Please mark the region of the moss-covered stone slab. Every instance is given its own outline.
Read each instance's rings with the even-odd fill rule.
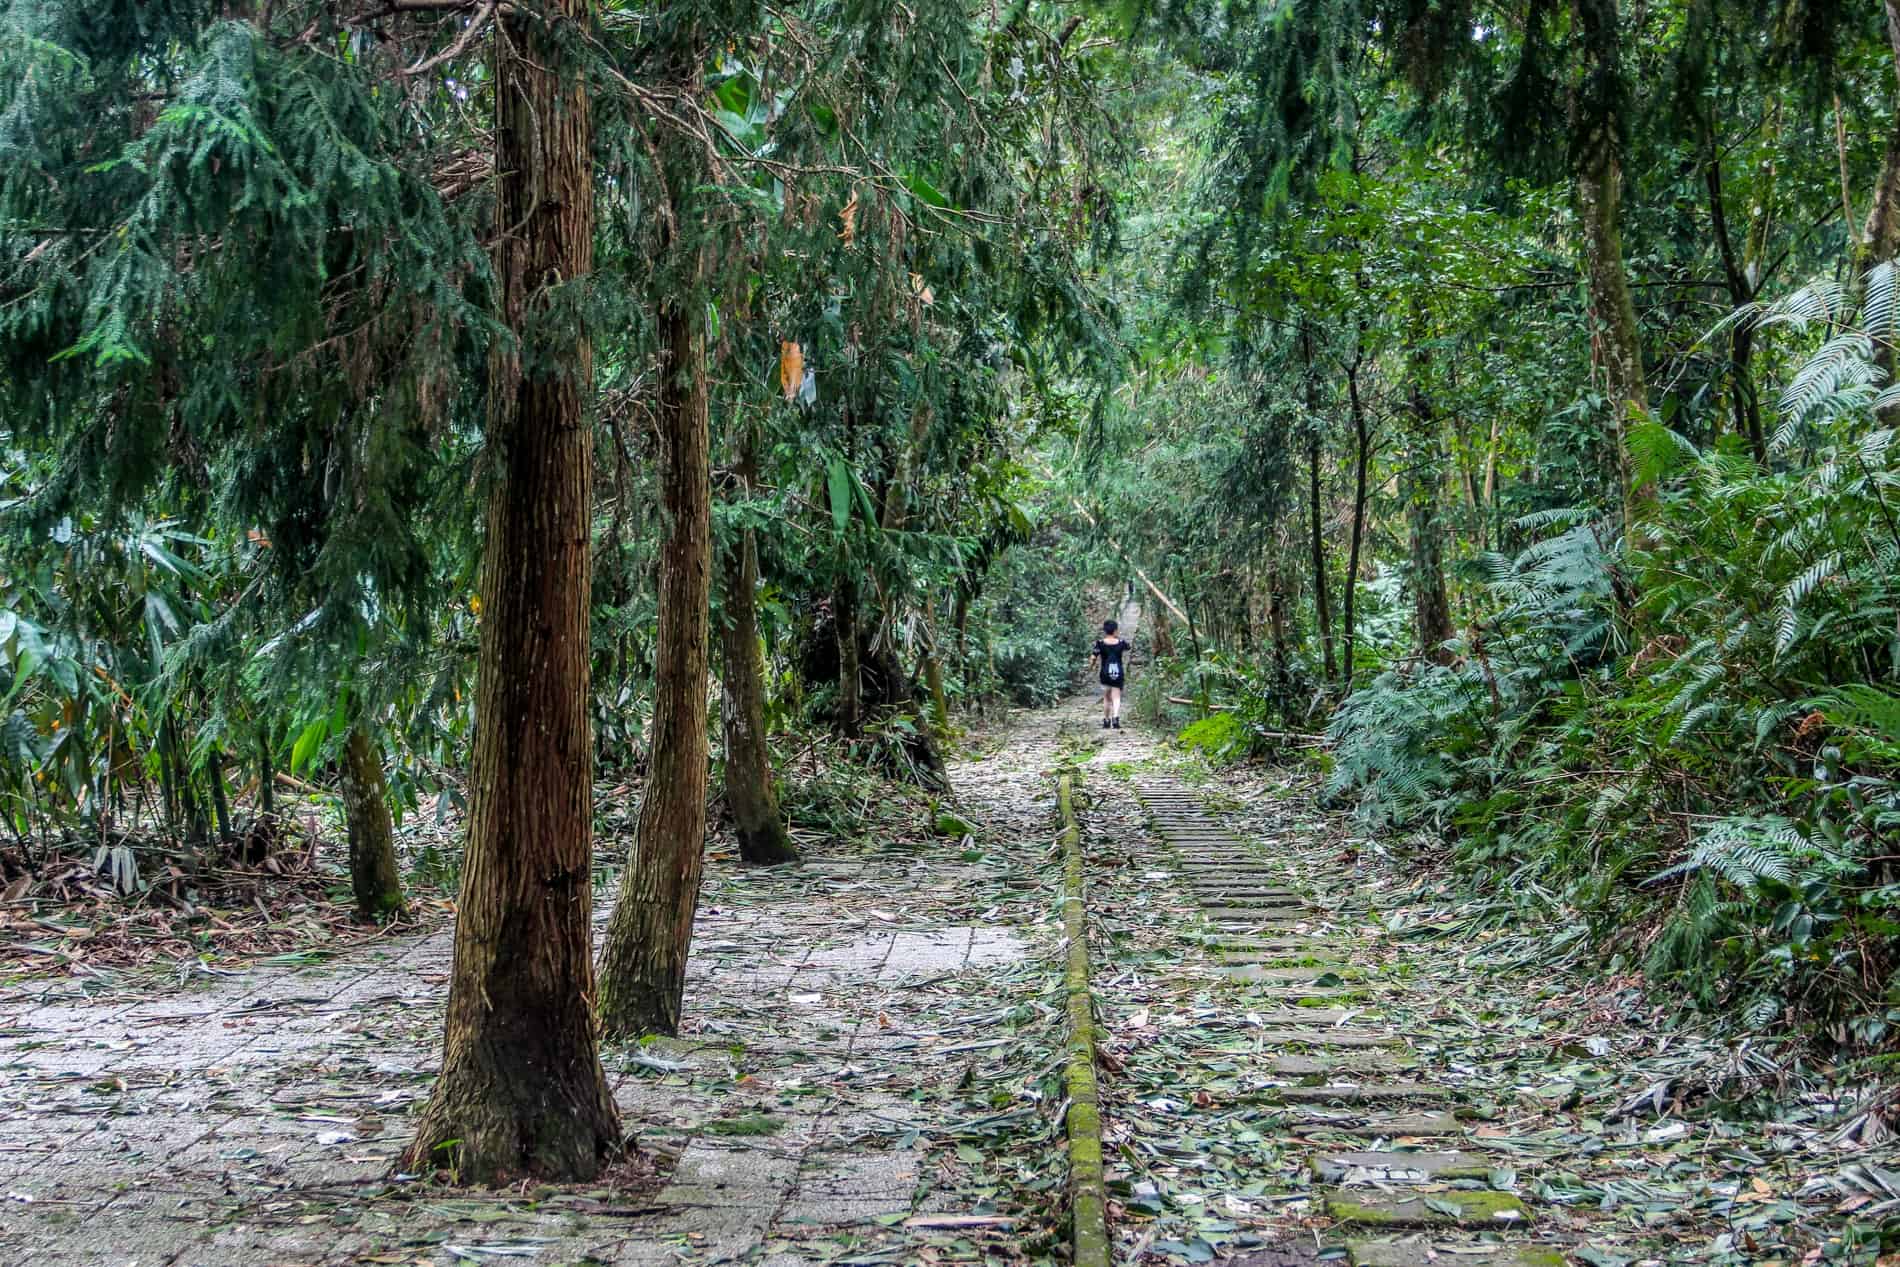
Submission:
[[[1244,907],[1229,904],[1214,906],[1203,906],[1203,913],[1215,923],[1233,927],[1252,927],[1276,924],[1294,924],[1313,918],[1315,913],[1301,906]]]
[[[1368,1051],[1350,1051],[1321,1054],[1278,1054],[1268,1062],[1268,1070],[1276,1075],[1287,1077],[1398,1073],[1416,1068],[1418,1062],[1407,1053],[1374,1050]]]
[[[1270,874],[1250,873],[1245,869],[1226,867],[1216,870],[1189,867],[1184,876],[1187,886],[1198,889],[1235,889],[1256,890],[1267,894],[1304,898],[1304,893],[1281,883]]]
[[[1263,1093],[1287,1104],[1337,1104],[1348,1105],[1412,1101],[1422,1102],[1448,1099],[1452,1095],[1448,1089],[1427,1083],[1407,1082],[1389,1082],[1280,1087]]]
[[[1309,955],[1296,950],[1283,952],[1247,952],[1221,956],[1219,962],[1223,968],[1252,966],[1308,969],[1319,975],[1331,974],[1344,980],[1357,979],[1362,975],[1362,970],[1340,958]]]
[[[1221,954],[1240,955],[1261,951],[1309,953],[1319,958],[1333,958],[1348,956],[1358,948],[1354,943],[1331,937],[1291,935],[1273,935],[1253,937],[1239,936],[1222,938],[1217,948]]]
[[[1490,1245],[1423,1235],[1389,1239],[1348,1239],[1347,1244],[1348,1260],[1352,1267],[1445,1267],[1449,1263],[1461,1267],[1564,1267],[1566,1259],[1562,1251],[1544,1246]]]
[[[1331,967],[1324,965],[1273,966],[1241,963],[1224,963],[1216,969],[1223,976],[1240,981],[1286,983],[1316,983],[1323,978],[1336,977],[1342,982],[1352,980],[1359,975],[1359,970],[1346,966]]]
[[[1240,910],[1244,912],[1273,911],[1303,912],[1308,909],[1302,899],[1295,897],[1250,896],[1243,893],[1227,892],[1202,893],[1197,895],[1205,909]]]
[[[1299,1134],[1322,1130],[1332,1133],[1343,1133],[1367,1139],[1400,1140],[1438,1138],[1463,1134],[1464,1126],[1453,1114],[1446,1112],[1414,1112],[1391,1114],[1362,1114],[1311,1106],[1289,1106],[1289,1114],[1304,1112],[1304,1118],[1292,1122],[1292,1129]]]
[[[1283,1029],[1259,1031],[1253,1035],[1264,1045],[1322,1047],[1363,1048],[1397,1046],[1402,1042],[1397,1035],[1379,1031],[1324,1027],[1312,1029]]]
[[[1248,1022],[1264,1025],[1293,1026],[1310,1025],[1333,1025],[1341,1023],[1350,1014],[1344,1009],[1318,1007],[1314,1008],[1279,1008],[1250,1010],[1247,1016]]]
[[[1443,1228],[1495,1228],[1528,1226],[1532,1214],[1516,1194],[1492,1191],[1448,1190],[1409,1196],[1379,1193],[1331,1192],[1325,1198],[1325,1213],[1337,1222],[1349,1226]]]
[[[1491,1161],[1483,1156],[1459,1151],[1438,1152],[1377,1151],[1322,1154],[1311,1158],[1309,1164],[1316,1178],[1323,1183],[1338,1184],[1350,1178],[1390,1184],[1415,1184],[1457,1179],[1484,1179],[1492,1167]]]

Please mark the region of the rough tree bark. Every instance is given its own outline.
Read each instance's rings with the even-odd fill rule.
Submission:
[[[798,859],[780,812],[765,730],[763,677],[764,667],[759,644],[756,609],[758,573],[757,544],[753,531],[748,527],[726,551],[724,570],[724,626],[722,632],[723,732],[726,799],[732,811],[742,860],[760,864],[778,864]],[[753,462],[749,437],[742,450],[737,470],[743,489],[751,491]]]
[[[413,1171],[450,1165],[462,1182],[501,1183],[521,1176],[589,1180],[621,1146],[618,1114],[600,1064],[592,1012],[591,913],[592,744],[589,711],[593,439],[584,404],[591,380],[591,343],[565,310],[576,301],[565,293],[592,271],[593,213],[588,99],[569,55],[575,25],[592,25],[593,0],[546,0],[535,11],[518,5],[504,15],[492,51],[496,120],[496,263],[502,310],[520,345],[500,345],[491,363],[489,452],[495,469],[487,511],[470,828],[456,927],[442,1071],[402,1165]]]
[[[600,1013],[604,1032],[617,1036],[677,1033],[689,946],[702,875],[709,751],[707,711],[710,580],[710,424],[703,303],[697,293],[708,268],[704,246],[671,241],[663,249],[692,253],[657,310],[662,352],[658,414],[661,497],[667,527],[661,553],[651,761],[638,823],[635,858],[609,925],[602,959]],[[683,193],[699,180],[698,157],[684,138],[667,143],[677,219],[686,221],[690,206]],[[700,90],[701,49],[682,50],[677,68],[685,99],[696,99]]]
[[[1648,415],[1649,401],[1636,313],[1628,284],[1621,239],[1620,208],[1623,175],[1620,108],[1623,96],[1622,40],[1618,0],[1572,0],[1583,65],[1574,108],[1576,130],[1574,183],[1581,223],[1592,332],[1592,355],[1611,409],[1626,532],[1657,494],[1652,482],[1638,487],[1627,437],[1633,423]]]
[[[393,827],[381,754],[364,723],[353,726],[346,739],[341,787],[349,845],[349,861],[353,892],[359,918],[374,924],[399,913],[405,908],[400,873],[394,846]]]

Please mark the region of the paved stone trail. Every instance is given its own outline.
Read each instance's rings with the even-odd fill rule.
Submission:
[[[1406,1038],[1381,1019],[1380,993],[1360,962],[1364,948],[1354,937],[1311,932],[1322,916],[1339,912],[1340,904],[1319,905],[1255,844],[1247,844],[1209,817],[1196,794],[1172,778],[1148,777],[1136,784],[1154,832],[1171,848],[1180,876],[1216,932],[1209,945],[1219,976],[1255,985],[1250,1000],[1264,1067],[1256,1099],[1279,1110],[1279,1147],[1300,1155],[1321,1187],[1306,1198],[1343,1230],[1349,1260],[1360,1267],[1419,1267],[1444,1259],[1479,1267],[1555,1267],[1564,1260],[1561,1251],[1528,1239],[1534,1215],[1517,1194],[1488,1186],[1494,1160],[1457,1148],[1467,1128],[1452,1111],[1457,1092],[1428,1065],[1415,1067],[1399,1055]],[[1350,996],[1351,1006],[1325,1006]],[[1369,1053],[1358,1061],[1342,1053]]]
[[[985,760],[957,762],[951,771],[977,836],[926,841],[809,841],[803,864],[765,871],[714,858],[696,926],[682,1038],[602,1053],[628,1128],[670,1173],[662,1189],[626,1200],[608,1185],[481,1192],[389,1181],[390,1168],[435,1071],[451,947],[449,931],[384,938],[315,964],[270,963],[169,987],[116,991],[64,974],[11,985],[0,994],[0,1262],[9,1267],[250,1267],[266,1264],[748,1264],[982,1262],[1052,1238],[1061,1185],[1054,1096],[1044,1089],[1063,1035],[1052,997],[1060,979],[1046,772],[1054,736],[1045,713],[1018,717]],[[604,925],[612,894],[599,892],[595,918]]]

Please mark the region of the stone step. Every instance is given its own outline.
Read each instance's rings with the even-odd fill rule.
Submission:
[[[1250,966],[1304,968],[1321,973],[1331,972],[1344,978],[1359,975],[1362,971],[1352,964],[1338,959],[1325,959],[1295,951],[1289,952],[1276,952],[1259,951],[1234,953],[1217,956],[1223,966],[1236,967]]]
[[[1398,1035],[1379,1031],[1329,1027],[1312,1029],[1287,1029],[1248,1031],[1261,1044],[1296,1046],[1351,1048],[1370,1048],[1402,1045]]]
[[[1380,1151],[1321,1154],[1311,1158],[1309,1164],[1316,1178],[1322,1183],[1369,1182],[1393,1184],[1413,1184],[1455,1179],[1484,1179],[1493,1167],[1490,1160],[1480,1155],[1457,1151],[1432,1152]]]
[[[1341,984],[1353,981],[1360,971],[1349,966],[1337,969],[1320,966],[1271,966],[1243,963],[1227,963],[1215,969],[1220,975],[1236,981],[1291,984],[1314,983],[1325,977],[1338,977]]]
[[[1304,899],[1307,895],[1302,891],[1278,882],[1272,875],[1262,872],[1231,869],[1200,869],[1189,867],[1182,873],[1182,879],[1190,886],[1202,889],[1232,889],[1253,891],[1261,895],[1280,896]]]
[[[1362,1104],[1410,1101],[1445,1100],[1452,1095],[1448,1089],[1427,1083],[1405,1082],[1401,1083],[1370,1083],[1312,1086],[1291,1086],[1272,1089],[1261,1094],[1287,1104]]]
[[[1531,1222],[1530,1212],[1515,1194],[1488,1191],[1448,1190],[1443,1192],[1406,1196],[1396,1194],[1331,1192],[1325,1197],[1325,1212],[1337,1222],[1351,1226],[1447,1228],[1496,1228],[1526,1226]]]
[[[1260,925],[1284,925],[1308,922],[1312,914],[1306,908],[1283,906],[1246,908],[1229,905],[1204,907],[1203,912],[1208,919],[1216,923],[1241,928],[1248,928]]]
[[[1253,910],[1271,910],[1306,909],[1306,902],[1297,896],[1257,895],[1231,890],[1204,890],[1197,892],[1197,896],[1204,906],[1226,909]]]
[[[1450,1112],[1417,1111],[1393,1114],[1369,1114],[1311,1106],[1289,1106],[1289,1112],[1303,1115],[1290,1126],[1296,1135],[1320,1131],[1349,1134],[1360,1138],[1391,1140],[1463,1135],[1464,1125]]]
[[[1420,1234],[1396,1239],[1348,1239],[1347,1244],[1348,1261],[1354,1267],[1461,1267],[1562,1267],[1568,1259],[1562,1250],[1544,1246],[1518,1246],[1462,1242]]]
[[[1222,938],[1215,948],[1224,953],[1284,952],[1295,955],[1309,953],[1319,957],[1348,955],[1359,948],[1358,944],[1329,936],[1276,935],[1255,937],[1236,936]]]
[[[1348,1052],[1323,1056],[1300,1054],[1280,1054],[1273,1057],[1267,1065],[1268,1072],[1285,1077],[1330,1076],[1337,1078],[1356,1074],[1375,1073],[1389,1074],[1409,1071],[1416,1068],[1417,1062],[1408,1056],[1379,1052]]]
[[[1190,858],[1184,871],[1190,883],[1234,883],[1239,880],[1268,889],[1280,889],[1285,893],[1300,893],[1300,889],[1291,889],[1273,874],[1273,868],[1257,862],[1203,862]]]
[[[1361,1015],[1339,1009],[1314,1007],[1310,1008],[1285,1008],[1250,1011],[1247,1016],[1248,1022],[1266,1025],[1336,1025],[1352,1015]],[[1377,1018],[1365,1017],[1369,1020]]]
[[[1333,999],[1362,997],[1371,987],[1363,984],[1356,987],[1335,986],[1318,987],[1304,987],[1277,985],[1260,986],[1247,992],[1247,998],[1282,1003],[1313,999]]]

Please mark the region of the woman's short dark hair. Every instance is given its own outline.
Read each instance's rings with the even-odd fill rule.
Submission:
[[[1111,619],[1103,622],[1102,628],[1104,633],[1112,635],[1118,632],[1118,625],[1115,620]]]

